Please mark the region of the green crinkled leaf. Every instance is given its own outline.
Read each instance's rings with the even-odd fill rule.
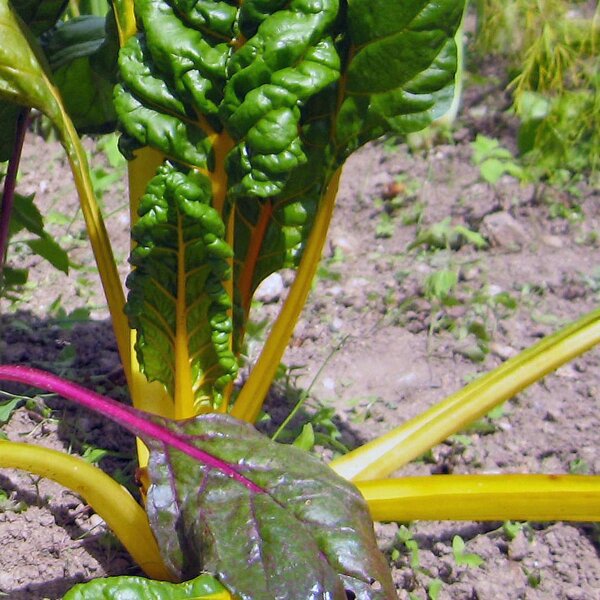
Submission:
[[[215,189],[227,188],[226,199],[212,200],[225,222],[232,216],[234,224],[234,267],[233,276],[235,333],[241,337],[253,292],[266,276],[283,267],[297,267],[316,212],[334,172],[357,147],[388,132],[403,134],[420,129],[445,112],[453,97],[456,57],[454,36],[462,14],[462,0],[412,0],[400,3],[395,0],[246,0],[242,3],[213,0],[135,0],[139,34],[127,42],[120,55],[121,84],[116,90],[116,108],[126,133],[138,146],[150,145],[171,160],[204,172]],[[225,159],[225,174],[215,162]],[[239,350],[239,336],[232,345]]]
[[[224,2],[174,2],[177,12],[165,1],[140,0],[135,4],[141,33],[136,41],[129,41],[122,52],[120,62],[123,84],[117,93],[117,110],[126,132],[142,145],[149,144],[172,158],[193,166],[204,166],[175,148],[171,140],[175,139],[173,113],[190,115],[189,106],[207,118],[212,128],[220,131],[224,126],[236,144],[227,159],[230,197],[271,197],[281,192],[293,171],[308,160],[300,138],[301,105],[339,78],[340,60],[330,33],[338,10],[338,0],[295,0],[285,9],[278,3],[265,4],[259,14],[255,10],[261,3],[245,3],[239,11]],[[242,22],[255,33],[235,53],[231,50]],[[160,135],[151,133],[155,127],[161,127]],[[188,122],[187,131],[195,131]]]
[[[230,592],[245,600],[284,598],[288,600],[346,600],[348,592],[363,600],[391,599],[396,597],[387,563],[378,549],[366,503],[356,488],[314,457],[296,447],[277,444],[247,424],[223,414],[210,414],[183,422],[153,418],[154,422],[167,428],[186,444],[210,455],[214,465],[208,465],[156,437],[142,436],[151,451],[149,466],[150,485],[147,498],[147,509],[152,527],[167,564],[174,572],[189,577],[202,570],[213,573]]]
[[[127,307],[131,323],[138,331],[137,351],[142,368],[149,380],[160,380],[174,397],[177,383],[177,368],[189,369],[195,399],[198,404],[218,398],[225,385],[231,381],[237,371],[237,363],[230,349],[232,325],[228,313],[231,303],[222,283],[231,276],[229,262],[232,251],[224,240],[225,228],[217,211],[210,206],[210,183],[205,176],[197,172],[184,173],[168,163],[160,168],[140,203],[139,220],[131,232],[137,245],[130,258],[134,270],[126,282],[130,290]],[[181,340],[188,355],[181,355],[177,350]]]
[[[206,166],[210,151],[209,141],[202,129],[195,124],[144,106],[136,97],[128,93],[123,86],[119,85],[115,88],[114,102],[116,110],[126,132],[143,146],[157,147],[171,158],[188,165],[202,168]]]
[[[130,92],[147,105],[158,107],[169,113],[191,120],[193,116],[192,110],[185,105],[169,87],[168,83],[156,73],[143,35],[130,37],[119,53],[119,62],[121,77]]]
[[[399,3],[395,0],[352,0],[348,2],[349,60],[341,104],[336,123],[336,142],[345,157],[361,144],[389,132],[403,134],[422,129],[443,112],[453,88],[456,69],[456,52],[454,35],[462,16],[463,3],[456,0],[413,0],[408,3]],[[440,99],[445,107],[437,106]]]
[[[190,581],[178,584],[150,580],[135,576],[126,576],[103,578],[74,586],[63,598],[64,600],[185,600],[193,599],[197,600],[210,599],[212,595],[222,592],[224,588],[212,577],[208,575],[201,575]]]

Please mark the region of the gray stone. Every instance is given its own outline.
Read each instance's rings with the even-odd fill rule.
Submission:
[[[506,212],[498,212],[486,216],[483,220],[480,231],[489,241],[492,246],[500,247],[512,251],[517,251],[526,246],[530,237],[525,229],[513,216]]]
[[[277,273],[273,273],[261,282],[255,293],[255,299],[266,304],[274,303],[278,301],[283,293],[284,289],[284,283],[281,274]]]

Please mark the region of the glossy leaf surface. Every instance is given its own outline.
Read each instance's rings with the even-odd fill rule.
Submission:
[[[59,394],[103,415],[141,437],[150,450],[148,470],[147,513],[166,565],[178,576],[192,578],[204,571],[212,574],[233,594],[243,599],[284,598],[291,600],[346,600],[347,594],[365,600],[391,599],[395,597],[394,585],[384,557],[378,550],[366,503],[356,488],[314,457],[296,447],[277,444],[248,424],[227,415],[214,413],[183,421],[174,421],[141,412],[48,373],[25,367],[0,365],[0,379],[25,383]]]
[[[67,5],[67,0],[11,0],[11,5],[19,16],[31,31],[33,35],[38,36],[47,31],[54,26],[63,12]]]
[[[23,27],[21,22],[9,4],[7,0],[0,0],[0,69],[0,98],[19,105],[34,107],[46,113],[51,119],[60,121],[60,108],[49,87],[49,83],[42,64],[33,49],[35,42],[28,31]]]
[[[346,598],[345,590],[353,591],[357,598],[394,598],[394,588],[385,559],[378,551],[366,503],[353,485],[338,477],[325,465],[300,449],[275,443],[249,425],[225,415],[211,414],[181,423],[155,419],[186,442],[230,466],[245,482],[155,439],[144,439],[151,450],[149,473],[151,482],[147,499],[147,510],[156,536],[170,569],[186,577],[203,570],[213,573],[232,593],[244,598],[284,598],[302,600],[322,598]]]
[[[215,579],[208,575],[201,575],[193,580],[179,584],[151,580],[141,577],[131,576],[113,577],[97,579],[87,583],[76,585],[64,596],[62,600],[126,600],[133,599],[156,600],[227,600],[230,596],[224,593],[224,589]]]
[[[12,8],[21,20],[26,24],[33,35],[39,35],[51,28],[56,22],[66,5],[65,0],[14,0],[11,4]],[[17,100],[13,97],[11,102],[0,96],[0,162],[8,160],[11,155],[14,141],[16,122],[20,109]],[[8,28],[15,27],[7,23],[0,26],[0,46],[8,44],[10,39],[15,40],[12,36],[8,38]],[[0,62],[2,59],[3,51],[0,47]],[[2,7],[2,11],[7,9]]]
[[[456,65],[456,47],[453,37],[462,17],[463,3],[452,0],[412,0],[408,2],[398,2],[394,0],[352,0],[348,2],[349,62],[343,89],[343,96],[336,122],[336,141],[342,153],[346,155],[365,142],[389,132],[404,134],[424,128],[434,119],[444,113],[452,100]]]
[[[117,41],[113,19],[88,16],[72,19],[66,22],[57,22],[67,3],[62,0],[25,0],[16,0],[10,3],[15,15],[22,20],[31,39],[39,35],[44,55],[42,62],[47,59],[54,78],[53,82],[59,89],[65,106],[79,131],[90,132],[104,132],[114,129],[116,116],[112,103],[112,90],[116,76]],[[17,98],[0,98],[0,161],[8,160],[12,147],[15,123],[20,105],[29,106]],[[11,38],[2,36],[0,45],[9,45]],[[43,52],[38,48],[39,58]],[[0,54],[9,50],[5,48]]]
[[[318,208],[334,172],[357,147],[387,132],[407,133],[422,127],[444,111],[452,97],[456,52],[453,37],[463,11],[460,0],[415,0],[400,5],[394,0],[377,0],[374,6],[364,0],[304,0],[234,3],[219,1],[135,0],[138,34],[129,38],[120,54],[121,83],[116,91],[116,108],[126,133],[137,146],[150,145],[173,163],[205,174],[210,182],[209,200],[229,230],[234,249],[232,291],[234,326],[232,348],[239,351],[252,296],[259,283],[275,270],[298,265]]]
[[[129,366],[130,342],[130,332],[123,313],[124,300],[123,291],[102,217],[95,200],[85,153],[72,122],[68,116],[56,87],[52,84],[49,69],[37,42],[16,14],[8,0],[0,0],[0,99],[23,106],[36,108],[45,114],[57,128],[68,157],[79,195],[81,207],[111,313],[120,354],[127,371]]]

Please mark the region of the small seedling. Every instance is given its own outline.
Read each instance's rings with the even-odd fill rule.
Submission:
[[[97,464],[111,452],[105,449],[92,446],[86,444],[83,452],[81,456],[87,462],[91,464]]]
[[[437,250],[444,249],[457,250],[463,246],[470,245],[479,250],[485,249],[488,245],[486,240],[480,233],[476,232],[461,224],[453,225],[450,216],[441,221],[419,231],[415,240],[408,246],[408,250],[421,246],[423,246],[430,250]]]
[[[536,569],[534,570],[530,570],[523,568],[523,570],[527,578],[528,585],[534,589],[538,588],[541,584],[542,576],[540,571]]]
[[[456,270],[447,269],[443,269],[429,274],[424,283],[424,291],[425,297],[431,301],[435,301],[439,303],[443,303],[448,300],[451,294],[458,284],[458,274]]]
[[[439,579],[435,578],[430,581],[428,585],[427,590],[429,600],[438,600],[441,591],[443,586],[443,582]]]
[[[9,398],[5,400],[0,400],[0,425],[3,425],[9,422],[14,412],[23,402],[23,398],[16,396],[4,392],[0,395],[0,399],[5,397]]]
[[[452,541],[452,549],[455,562],[459,566],[464,566],[476,568],[481,566],[485,562],[482,557],[474,553],[469,553],[465,552],[466,545],[462,537],[455,535]]]
[[[507,174],[512,176],[521,181],[525,179],[525,173],[512,154],[509,150],[501,146],[498,140],[479,134],[472,144],[473,154],[473,163],[479,167],[480,173],[483,180],[491,184],[495,184],[503,175]]]
[[[498,427],[495,422],[505,415],[505,407],[503,403],[490,411],[483,418],[473,422],[464,429],[464,431],[470,434],[476,433],[481,435],[485,435],[493,433],[497,431]]]
[[[396,537],[397,541],[405,547],[410,557],[410,564],[411,568],[416,569],[420,568],[419,547],[417,542],[413,537],[413,535],[409,528],[404,525],[401,525],[398,530]]]
[[[549,207],[549,215],[550,219],[564,219],[572,223],[583,221],[586,218],[582,208],[577,204],[566,204],[562,202],[552,202]]]
[[[569,463],[569,473],[574,474],[590,474],[590,466],[585,460],[580,458],[576,458]]]
[[[0,488],[0,514],[6,512],[11,512],[20,513],[25,511],[28,507],[26,503],[22,501],[16,500],[16,492],[8,492]]]
[[[391,216],[386,212],[381,212],[379,216],[379,221],[376,226],[375,233],[375,237],[385,239],[390,238],[394,235],[395,229],[395,224]]]
[[[502,526],[502,532],[505,538],[509,541],[514,540],[517,536],[524,528],[525,524],[521,522],[515,521],[506,521]]]

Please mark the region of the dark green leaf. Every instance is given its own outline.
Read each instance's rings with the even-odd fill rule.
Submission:
[[[151,450],[149,469],[151,484],[148,490],[147,509],[153,529],[168,565],[173,571],[189,577],[203,570],[213,573],[233,593],[246,600],[261,598],[285,598],[289,600],[333,599],[346,600],[346,589],[362,600],[395,598],[394,586],[385,560],[378,550],[366,503],[356,488],[314,457],[295,447],[277,444],[247,424],[222,414],[210,414],[181,423],[153,418],[183,441],[230,466],[237,475],[233,477],[217,467],[203,464],[191,456],[155,438],[143,438]]]
[[[24,229],[38,236],[44,235],[44,225],[42,216],[38,209],[33,202],[35,195],[24,196],[16,194],[14,200],[13,211],[11,217],[11,235],[23,229]]]
[[[147,474],[146,508],[151,526],[166,565],[173,574],[183,579],[210,573],[231,593],[243,600],[282,598],[289,600],[345,600],[349,597],[365,600],[390,600],[395,597],[395,589],[385,557],[379,552],[366,502],[358,490],[315,457],[293,446],[280,445],[256,430],[253,426],[222,413],[207,414],[187,420],[171,420],[139,411],[46,372],[22,366],[2,365],[0,369],[0,379],[28,384],[56,393],[109,418],[143,440],[150,451]]]
[[[79,584],[74,587],[64,596],[62,600],[196,600],[200,600],[223,591],[223,587],[212,577],[208,575],[201,575],[193,580],[179,584],[150,580],[134,576],[125,576],[96,579],[88,583]]]
[[[2,278],[0,282],[1,285],[7,287],[12,287],[24,285],[27,283],[28,275],[28,269],[17,269],[5,266],[2,273]]]
[[[45,259],[57,269],[67,274],[69,270],[69,262],[67,253],[49,236],[46,234],[39,239],[29,240],[26,242],[33,252]]]
[[[8,161],[11,157],[15,139],[17,119],[21,109],[21,106],[0,100],[0,162]]]
[[[11,3],[17,13],[34,35],[38,36],[55,25],[68,3],[68,0],[12,0]]]
[[[234,313],[237,351],[254,290],[264,278],[278,269],[298,265],[318,207],[336,168],[361,144],[391,131],[403,134],[422,128],[445,112],[453,98],[456,63],[455,33],[465,4],[460,0],[412,0],[400,4],[395,0],[291,0],[247,0],[238,7],[231,2],[176,0],[135,0],[139,34],[128,41],[119,56],[121,83],[116,92],[116,108],[124,130],[137,146],[150,145],[170,160],[201,171],[211,181],[208,196],[224,222],[234,221]],[[215,193],[226,188],[226,199]],[[225,160],[226,174],[218,168]]]
[[[76,127],[81,131],[92,132],[109,130],[117,120],[112,98],[116,74],[117,45],[112,26],[107,34],[106,23],[112,24],[112,20],[93,16],[84,16],[61,24],[44,37],[44,48],[52,69],[55,83],[60,90],[65,105]]]
[[[350,0],[348,4],[349,60],[341,104],[336,124],[336,141],[344,158],[360,145],[387,132],[404,134],[421,129],[443,113],[452,100],[456,65],[456,46],[453,38],[462,16],[463,2],[459,0],[416,0],[400,3],[395,0]]]

